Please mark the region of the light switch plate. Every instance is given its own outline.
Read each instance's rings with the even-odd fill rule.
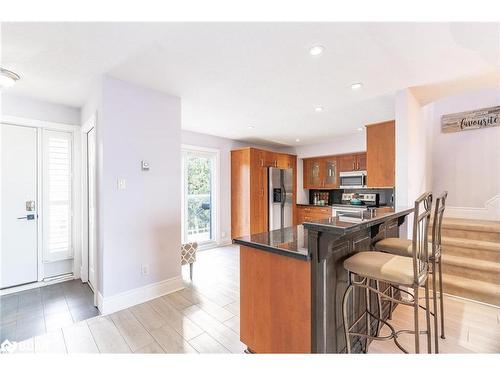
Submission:
[[[123,178],[118,178],[117,185],[118,190],[125,190],[126,188],[126,180]]]

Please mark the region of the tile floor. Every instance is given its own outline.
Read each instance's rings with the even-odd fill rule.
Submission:
[[[186,288],[178,292],[152,300],[106,316],[99,316],[53,330],[45,334],[22,341],[16,347],[16,352],[42,353],[46,352],[79,353],[242,353],[246,346],[239,339],[239,252],[237,246],[228,246],[200,252],[194,268],[194,283],[189,282],[189,268],[184,266],[183,273]],[[500,353],[500,309],[447,296],[445,302],[447,325],[447,340],[441,340],[441,353]],[[392,322],[397,329],[408,327],[412,320],[411,311],[400,305],[394,314]],[[373,342],[368,351],[372,353],[401,353],[391,342]],[[412,335],[407,335],[401,340],[412,349]]]
[[[0,343],[7,339],[14,341],[20,341],[52,331],[99,314],[98,310],[93,305],[93,294],[88,285],[83,283],[78,279],[3,296],[0,297]]]

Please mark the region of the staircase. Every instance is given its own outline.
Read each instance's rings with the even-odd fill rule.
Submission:
[[[444,219],[442,227],[443,267],[443,289],[445,293],[500,306],[500,222],[462,219]]]

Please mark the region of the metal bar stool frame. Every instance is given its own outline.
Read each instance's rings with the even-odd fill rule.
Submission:
[[[432,228],[432,253],[430,259],[432,279],[434,327],[435,335],[435,352],[439,353],[438,327],[437,284],[437,278],[439,275],[439,292],[440,308],[441,338],[445,340],[444,319],[444,309],[443,288],[442,283],[443,279],[442,274],[442,257],[441,234],[442,222],[444,214],[448,192],[444,191],[436,200]]]
[[[434,321],[434,337],[435,353],[439,353],[439,343],[438,334],[439,336],[438,320],[439,318],[441,325],[441,338],[445,340],[444,325],[444,303],[442,281],[442,264],[441,257],[442,253],[441,238],[441,234],[442,222],[446,205],[445,204],[448,193],[446,190],[436,199],[433,212],[432,233],[432,251],[430,257],[430,265],[429,272],[432,276],[432,290],[433,308],[430,312]],[[383,292],[385,295],[388,291],[393,298],[395,288],[393,285],[389,285]],[[393,302],[391,300],[390,305],[390,313],[389,320],[392,319]],[[438,314],[438,292],[440,304]],[[424,305],[419,307],[425,309]]]
[[[369,340],[393,340],[397,347],[405,353],[409,353],[398,341],[399,335],[403,333],[413,333],[415,338],[415,353],[420,353],[420,334],[425,333],[427,337],[428,352],[431,353],[431,335],[429,291],[429,267],[430,259],[428,249],[428,230],[432,204],[432,193],[423,193],[415,202],[413,226],[413,239],[412,244],[413,262],[413,271],[414,279],[412,285],[404,285],[413,288],[412,293],[398,287],[390,280],[375,279],[376,289],[370,285],[371,279],[366,276],[356,274],[348,270],[348,286],[344,294],[342,304],[342,310],[347,354],[351,353],[351,336],[365,337],[365,352],[367,352]],[[405,329],[396,331],[394,327],[385,320],[381,318],[382,300],[414,307],[414,330]],[[366,310],[350,325],[347,310],[349,296],[356,286],[365,290]],[[423,285],[425,289],[426,313],[426,331],[419,331],[419,289]],[[395,299],[392,292],[390,297],[380,290],[379,282],[386,282],[403,293],[409,295],[409,300]],[[377,297],[378,307],[378,316],[370,312],[370,292],[375,293]],[[366,333],[356,332],[351,332],[364,317],[366,321]],[[370,335],[371,329],[371,318],[377,319],[377,336]],[[388,336],[379,336],[381,324],[387,325],[391,332]],[[358,282],[356,276],[362,277]],[[422,204],[423,212],[419,211]]]

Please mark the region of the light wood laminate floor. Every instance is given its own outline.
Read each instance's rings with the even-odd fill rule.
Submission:
[[[47,334],[26,340],[17,346],[17,352],[120,353],[243,353],[245,347],[239,340],[239,248],[234,245],[198,252],[198,260],[194,267],[194,284],[189,283],[188,266],[183,271],[186,289],[106,316],[100,316],[54,330]],[[476,352],[485,353],[500,352],[500,309],[451,297],[445,299],[447,340],[440,340],[441,352],[448,353],[465,353]],[[412,310],[400,305],[394,314],[392,322],[398,329],[412,324]],[[400,353],[391,342],[374,342],[370,347],[369,353]],[[411,335],[407,335],[399,340],[412,350],[413,339]],[[422,335],[422,350],[425,350],[425,341]],[[421,313],[422,323],[424,317]]]

